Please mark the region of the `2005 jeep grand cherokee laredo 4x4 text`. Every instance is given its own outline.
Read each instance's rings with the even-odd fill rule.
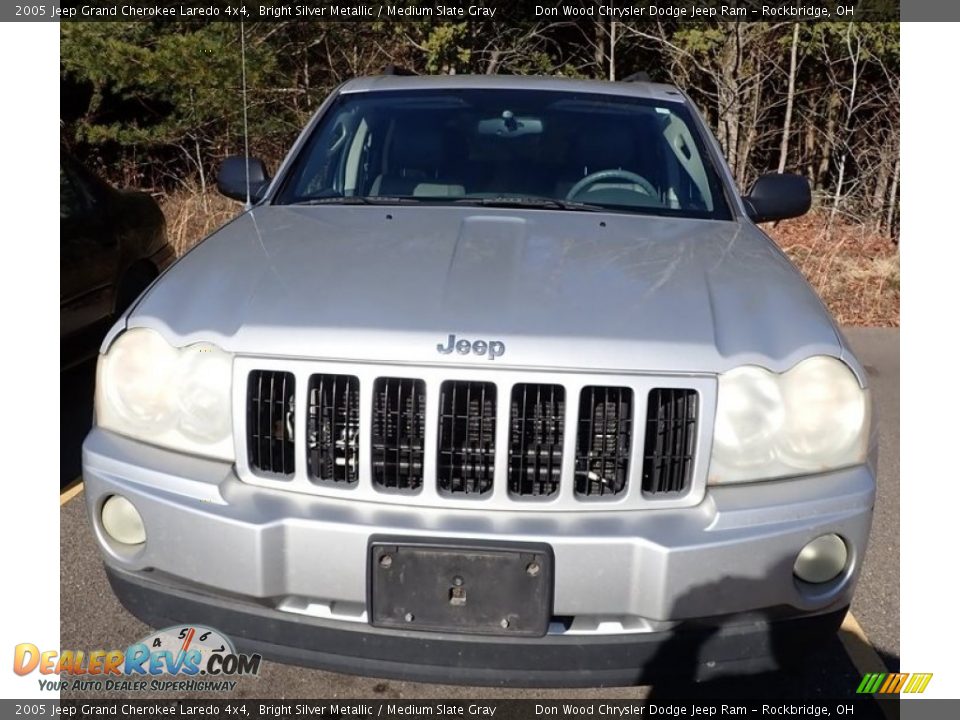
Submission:
[[[205,623],[235,638],[239,647],[286,661],[378,676],[475,684],[560,685],[632,684],[681,670],[687,677],[767,669],[834,634],[849,604],[865,551],[875,494],[875,459],[866,376],[826,310],[796,269],[754,223],[799,215],[811,204],[807,182],[793,175],[763,175],[741,199],[712,134],[682,92],[662,84],[509,77],[411,77],[386,75],[346,82],[319,109],[272,180],[257,159],[228,158],[217,180],[222,193],[240,199],[251,193],[252,207],[202,242],[160,277],[110,331],[99,356],[95,427],[84,444],[83,469],[89,513],[113,589],[129,610],[150,624]]]

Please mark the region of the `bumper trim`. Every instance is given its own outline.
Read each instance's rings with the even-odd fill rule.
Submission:
[[[726,621],[718,618],[683,624],[675,631],[588,637],[502,638],[388,630],[364,625],[347,629],[341,624],[294,616],[257,604],[165,584],[107,566],[106,572],[114,593],[129,612],[155,628],[186,622],[203,623],[228,634],[242,652],[257,652],[270,660],[352,674],[422,682],[492,686],[545,687],[626,686],[664,680],[703,680],[726,675],[767,671],[790,665],[805,652],[829,640],[837,632],[847,608],[784,620]]]

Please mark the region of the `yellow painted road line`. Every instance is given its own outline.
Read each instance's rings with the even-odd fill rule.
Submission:
[[[861,626],[852,613],[848,611],[840,628],[839,637],[851,661],[861,676],[873,673],[889,673],[883,661],[870,642]],[[882,713],[890,720],[898,720],[899,715],[898,703],[890,702],[879,703]]]
[[[853,664],[862,675],[881,672],[885,673],[889,672],[879,655],[871,644],[861,626],[852,613],[848,612],[841,626],[839,636],[844,647]]]
[[[78,495],[83,489],[83,484],[82,479],[78,477],[76,481],[60,493],[60,505],[61,507]]]

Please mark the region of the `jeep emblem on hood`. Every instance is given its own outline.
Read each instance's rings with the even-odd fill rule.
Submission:
[[[505,346],[503,342],[495,340],[486,341],[482,340],[471,341],[466,339],[457,339],[456,334],[449,334],[446,344],[442,343],[437,344],[437,351],[442,354],[447,355],[455,351],[461,355],[467,355],[472,352],[475,355],[482,356],[486,355],[490,361],[503,355],[505,351]]]

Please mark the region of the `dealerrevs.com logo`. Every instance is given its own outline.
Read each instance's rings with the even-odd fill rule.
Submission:
[[[43,651],[31,643],[21,643],[15,647],[13,669],[16,674],[25,676],[37,671],[41,676],[57,675],[60,679],[39,678],[41,690],[118,691],[165,691],[232,690],[238,682],[229,678],[258,675],[260,667],[261,655],[237,653],[231,640],[215,629],[198,625],[169,627],[151,634],[123,650],[77,650]]]

